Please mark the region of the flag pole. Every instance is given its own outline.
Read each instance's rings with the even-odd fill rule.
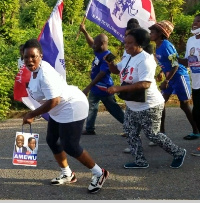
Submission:
[[[90,0],[87,6],[86,11],[81,24],[84,24],[87,17],[88,12],[93,0]],[[78,40],[80,33],[80,28],[79,31],[77,34],[76,41]]]
[[[83,19],[81,23],[82,24],[84,24],[86,19],[86,14],[83,18]],[[77,34],[76,41],[78,40],[80,33],[80,28]]]

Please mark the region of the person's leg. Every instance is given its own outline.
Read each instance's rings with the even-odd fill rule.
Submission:
[[[65,152],[69,155],[75,158],[88,168],[90,169],[94,167],[95,166],[95,162],[94,161],[90,156],[86,150],[82,150],[84,149],[80,146],[80,139],[85,119],[84,120],[67,123],[60,123],[59,125],[60,141],[63,147]]]
[[[176,79],[176,83],[174,84],[174,88],[178,97],[178,98],[180,102],[180,107],[184,112],[185,113],[187,118],[191,125],[193,130],[193,133],[184,137],[184,139],[194,139],[198,138],[198,134],[199,132],[195,122],[193,119],[192,113],[192,109],[190,107],[189,100],[191,97],[191,93],[190,80],[189,75],[183,75]]]
[[[160,132],[162,133],[165,133],[165,124],[166,110],[165,105],[162,112],[161,123],[160,128]],[[170,97],[170,94],[164,93],[162,94],[165,100],[165,104],[166,104]]]
[[[61,175],[58,177],[51,180],[51,184],[54,185],[58,185],[66,183],[72,183],[77,181],[74,172],[72,172],[68,165],[66,153],[64,151],[59,139],[59,124],[53,120],[54,119],[49,118],[46,141],[48,145],[53,153],[54,157],[61,169]]]
[[[197,127],[200,133],[200,118],[199,120],[200,116],[200,89],[192,89],[192,95],[193,107],[192,112],[193,118],[196,123]],[[191,155],[198,156],[200,156],[200,147],[198,144],[198,146],[192,153],[191,151]]]
[[[94,132],[95,128],[95,123],[98,111],[99,104],[100,98],[92,93],[93,92],[90,92],[88,97],[89,105],[89,111],[88,116],[86,122],[86,131],[89,132]]]
[[[193,106],[192,113],[194,120],[196,123],[197,127],[200,133],[200,89],[192,89],[192,96]]]
[[[127,141],[130,147],[131,151],[131,154],[136,157],[135,158],[134,162],[125,164],[124,167],[125,168],[147,168],[148,166],[148,164],[146,159],[144,156],[141,138],[140,139],[141,123],[140,125],[141,119],[140,114],[139,112],[135,112],[127,108],[125,113],[125,117],[123,127],[124,129],[127,133]]]
[[[115,95],[111,95],[109,96],[101,97],[101,100],[109,113],[116,119],[121,123],[123,124],[124,120],[124,112],[117,102],[114,96]]]
[[[198,134],[199,132],[195,122],[193,119],[192,113],[192,109],[191,108],[188,100],[184,101],[180,101],[180,107],[184,112],[186,115],[186,116],[192,127],[193,131],[194,134]]]
[[[64,151],[59,139],[59,123],[55,122],[50,116],[48,123],[47,132],[46,141],[48,145],[53,153],[56,160],[57,160],[58,164],[60,167],[64,167],[68,166],[68,165],[65,152]]]
[[[93,175],[93,177],[91,183],[88,188],[89,192],[94,193],[101,189],[102,186],[106,179],[109,175],[109,172],[104,169],[100,168],[95,162],[86,150],[82,150],[84,149],[80,146],[80,139],[85,119],[82,120],[69,123],[59,124],[59,128],[60,140],[63,147],[66,153],[71,156],[75,158],[81,163],[89,169],[90,169]]]
[[[178,168],[182,165],[186,152],[186,150],[181,148],[172,142],[172,140],[164,134],[159,132],[159,128],[161,120],[161,117],[164,106],[164,104],[162,104],[155,107],[148,109],[143,112],[142,123],[142,128],[147,138],[151,141],[155,143],[159,146],[164,150],[173,156],[174,156],[174,159],[171,165],[172,168]]]
[[[68,166],[67,157],[66,159],[66,154],[63,150],[62,152],[58,154],[54,154],[54,158],[55,158],[58,164],[61,168],[64,168]]]

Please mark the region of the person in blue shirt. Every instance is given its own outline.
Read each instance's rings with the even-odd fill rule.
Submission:
[[[100,34],[93,39],[87,32],[84,24],[80,24],[80,31],[83,32],[87,42],[92,49],[93,47],[95,57],[92,63],[91,72],[91,81],[88,85],[83,91],[86,96],[88,96],[89,106],[89,113],[86,122],[86,130],[81,134],[86,135],[94,135],[96,134],[95,129],[95,121],[97,116],[99,104],[100,100],[103,103],[109,113],[121,123],[123,124],[124,120],[124,112],[121,108],[117,103],[115,98],[113,94],[109,94],[107,91],[108,88],[114,85],[113,81],[111,77],[108,65],[104,59],[104,56],[110,53],[108,49],[108,37],[103,33]]]
[[[192,111],[189,103],[189,99],[191,99],[191,95],[190,78],[186,67],[177,61],[178,54],[174,46],[168,39],[174,28],[174,25],[170,21],[164,20],[159,22],[158,22],[153,25],[149,27],[150,31],[151,41],[154,41],[156,45],[156,57],[158,64],[161,68],[165,76],[165,80],[161,83],[160,88],[166,103],[169,99],[172,94],[176,94],[180,102],[180,108],[185,112],[186,116],[192,127],[193,132],[183,138],[187,140],[197,139],[200,135],[197,127],[193,119],[192,115]],[[165,109],[164,107],[161,123],[160,132],[165,133],[165,128],[164,124],[165,118]],[[157,78],[161,78],[159,73]]]

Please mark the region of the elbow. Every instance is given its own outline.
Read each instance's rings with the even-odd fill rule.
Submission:
[[[143,87],[144,89],[148,89],[150,87],[151,83],[152,82],[145,82],[144,84],[143,82]]]
[[[56,98],[51,99],[51,108],[53,108],[59,104],[60,102],[60,97],[56,97]]]

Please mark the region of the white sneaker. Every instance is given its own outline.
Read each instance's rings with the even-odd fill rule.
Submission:
[[[58,185],[70,183],[73,183],[77,181],[76,177],[74,172],[72,172],[71,176],[67,176],[62,174],[58,177],[51,180],[51,184],[54,185]]]
[[[88,188],[88,191],[91,193],[95,193],[99,191],[102,187],[105,181],[108,177],[109,176],[109,172],[104,169],[102,169],[102,175],[99,177],[98,177],[94,175],[92,177],[91,182]]]
[[[157,146],[157,144],[153,142],[149,142],[149,144],[147,145],[152,146]]]
[[[131,153],[131,149],[130,148],[126,148],[122,151],[125,153]]]

